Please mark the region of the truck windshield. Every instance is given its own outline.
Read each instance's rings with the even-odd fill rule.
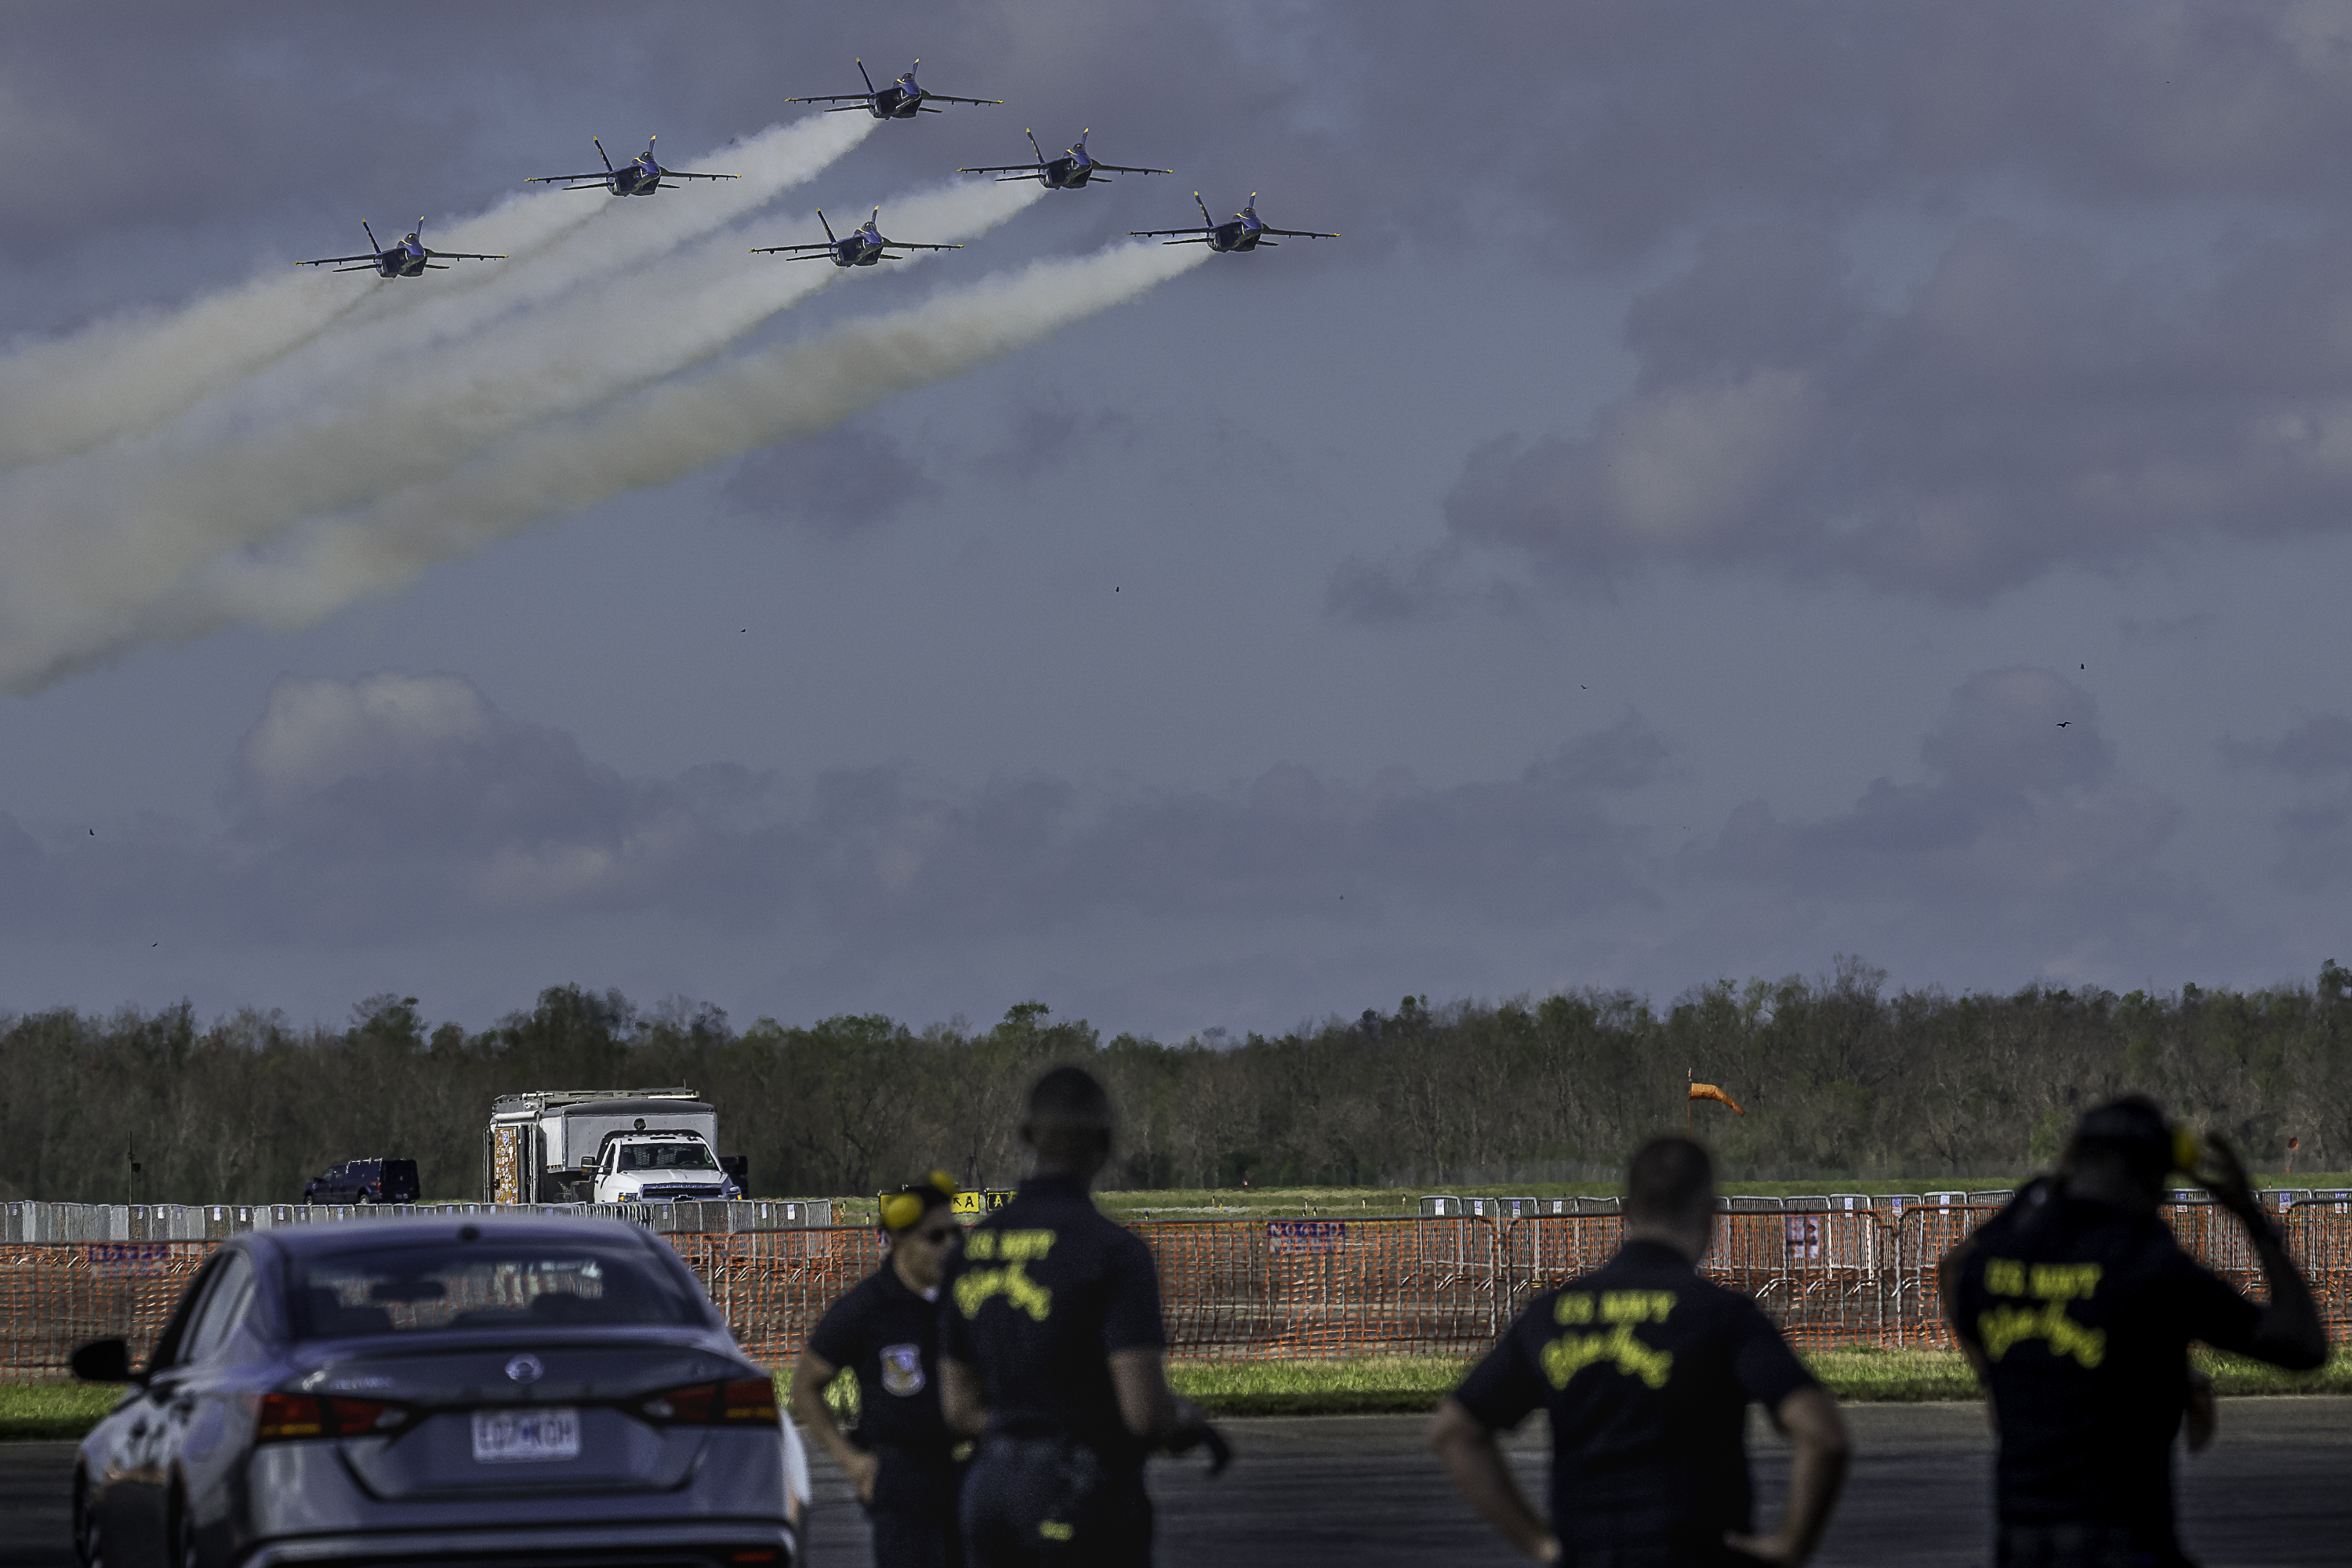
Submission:
[[[386,1334],[517,1326],[691,1324],[700,1320],[685,1290],[645,1260],[611,1248],[554,1244],[500,1244],[486,1239],[447,1247],[384,1248],[299,1260],[292,1268],[291,1325],[299,1340],[328,1340]]]
[[[617,1168],[623,1171],[655,1170],[712,1170],[718,1167],[707,1147],[697,1141],[641,1144],[625,1144],[620,1147]]]

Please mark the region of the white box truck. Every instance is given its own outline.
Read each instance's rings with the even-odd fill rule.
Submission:
[[[685,1088],[539,1091],[497,1098],[484,1142],[482,1201],[495,1203],[599,1202],[598,1186],[629,1185],[628,1196],[618,1199],[730,1198],[744,1195],[742,1162],[719,1156],[715,1110]],[[661,1151],[640,1161],[614,1147],[623,1143]],[[610,1178],[622,1165],[643,1173],[637,1181],[616,1184]]]

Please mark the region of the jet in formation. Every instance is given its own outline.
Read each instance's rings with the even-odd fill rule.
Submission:
[[[1313,231],[1294,231],[1266,226],[1255,212],[1255,192],[1243,209],[1233,218],[1220,225],[1211,218],[1198,191],[1194,195],[1205,222],[1202,226],[1151,231],[1129,231],[1133,238],[1169,236],[1192,237],[1164,240],[1168,245],[1204,243],[1216,252],[1244,252],[1276,244],[1265,236],[1301,237],[1340,237],[1339,234]]]
[[[525,183],[589,182],[585,184],[563,184],[566,190],[605,188],[616,196],[650,195],[660,189],[665,180],[716,180],[740,177],[731,174],[692,173],[667,169],[657,163],[654,149],[655,137],[649,136],[647,150],[616,170],[601,145],[601,139],[591,137],[605,166],[604,171],[556,176],[530,177]]]
[[[835,237],[820,208],[817,215],[828,237],[827,242],[754,248],[752,254],[784,254],[787,259],[814,259],[824,255],[841,268],[872,266],[884,259],[906,258],[890,254],[891,250],[942,250],[964,247],[960,244],[925,244],[890,240],[878,232],[878,206],[868,222],[844,237]]]
[[[856,63],[868,89],[863,94],[824,95],[785,99],[785,102],[821,103],[835,105],[823,112],[843,112],[863,105],[875,120],[911,120],[919,112],[944,112],[931,103],[961,103],[977,105],[999,105],[1003,101],[959,97],[928,91],[917,82],[916,72],[919,60],[887,88],[876,89],[860,58]]]
[[[1034,178],[1048,189],[1079,189],[1107,171],[1143,174],[1171,174],[1172,170],[1105,164],[1090,158],[1085,144],[1089,129],[1059,159],[1045,160],[1031,131],[1026,133],[1037,156],[1033,165],[990,166],[959,169],[960,173],[998,174],[1001,183]]]
[[[416,228],[389,247],[380,247],[364,219],[362,225],[373,250],[369,254],[323,258],[295,264],[299,266],[333,266],[335,271],[373,270],[384,279],[418,277],[426,269],[449,269],[439,263],[445,259],[506,259],[502,255],[443,252],[423,247],[420,237],[425,221],[421,216]]]

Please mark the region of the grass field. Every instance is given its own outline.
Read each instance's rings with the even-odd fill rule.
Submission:
[[[1104,1191],[1095,1194],[1099,1207],[1119,1220],[1261,1219],[1413,1214],[1423,1194],[1441,1193],[1463,1196],[1609,1196],[1622,1190],[1618,1182],[1525,1183],[1494,1185],[1431,1184],[1409,1188],[1274,1187],[1243,1189]],[[1782,1196],[1837,1194],[1918,1194],[1937,1191],[1991,1191],[2015,1188],[2028,1178],[2014,1173],[1948,1177],[1860,1178],[1825,1177],[1796,1181],[1725,1182],[1721,1188],[1727,1194]],[[2352,1189],[2352,1173],[2297,1173],[2292,1178],[2273,1174],[2256,1176],[2259,1186]],[[877,1200],[869,1195],[835,1199],[836,1224],[876,1224]]]
[[[1213,1414],[1223,1416],[1410,1413],[1432,1410],[1468,1370],[1469,1361],[1440,1357],[1382,1357],[1315,1362],[1181,1363],[1171,1367],[1176,1389]],[[1872,1402],[1974,1399],[1979,1394],[1973,1378],[1957,1352],[1853,1349],[1814,1352],[1806,1358],[1818,1377],[1843,1401]],[[80,1436],[110,1409],[121,1394],[117,1389],[71,1384],[0,1385],[0,1441]],[[2310,1374],[2292,1374],[2237,1358],[2197,1352],[2194,1358],[2224,1395],[2293,1394],[2352,1394],[2352,1349],[2338,1349],[2326,1367]]]

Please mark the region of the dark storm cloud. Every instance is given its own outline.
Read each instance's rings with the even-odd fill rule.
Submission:
[[[1818,237],[1769,228],[1711,237],[1692,268],[1629,313],[1626,341],[1643,366],[1636,386],[1579,436],[1498,439],[1473,452],[1445,509],[1455,539],[1521,551],[1559,584],[1601,584],[1660,564],[1859,581],[1906,594],[1974,601],[2064,566],[2115,569],[2195,538],[2272,539],[2341,530],[2352,513],[2352,338],[2317,326],[2352,318],[2352,230],[2276,243],[2242,258],[2210,287],[2182,291],[2115,268],[2083,247],[1990,219],[1966,226],[1914,299],[1882,309]]]
[[[154,821],[31,835],[0,816],[0,876],[28,893],[0,910],[11,932],[101,947],[131,939],[266,943],[281,956],[383,963],[421,942],[499,942],[520,928],[546,940],[690,941],[776,954],[800,984],[831,995],[902,993],[910,963],[937,996],[987,993],[1013,974],[1094,1008],[1173,1017],[1202,1005],[1283,1019],[1307,997],[1374,995],[1416,973],[1509,989],[1633,973],[1679,985],[1704,973],[1784,973],[1832,951],[1865,951],[1925,979],[1952,979],[1954,952],[2000,984],[2023,972],[2105,979],[2150,942],[2210,951],[2211,921],[2196,889],[2166,876],[2158,860],[2174,816],[2167,800],[2119,775],[2084,694],[2048,672],[2011,668],[1973,678],[1922,742],[1925,783],[1874,782],[1849,811],[1793,819],[1759,802],[1736,809],[1710,841],[1675,858],[1643,819],[1657,791],[1686,772],[1678,750],[1634,712],[1547,751],[1514,776],[1434,786],[1395,769],[1360,783],[1288,763],[1223,790],[1080,784],[1042,773],[946,781],[908,765],[814,772],[803,784],[727,765],[633,779],[587,760],[567,734],[502,713],[462,679],[402,675],[280,683],[238,750],[219,830]]]
[[[1643,899],[1650,856],[1604,804],[1665,773],[1671,749],[1635,715],[1567,743],[1512,781],[1431,788],[1399,772],[1357,786],[1286,764],[1231,791],[1091,790],[1042,775],[948,787],[901,766],[821,773],[803,790],[735,767],[697,769],[670,779],[630,780],[585,760],[569,735],[508,717],[457,677],[381,674],[352,682],[281,680],[240,748],[217,837],[181,828],[41,846],[0,816],[0,866],[14,885],[47,888],[43,920],[93,934],[132,918],[335,945],[533,918],[656,911],[732,928],[800,922],[876,951],[1062,930],[1108,917],[1244,921],[1337,914],[1344,894],[1368,912],[1391,900],[1500,919]]]
[[[1966,681],[1920,749],[1927,782],[1874,781],[1851,808],[1821,820],[1789,821],[1761,801],[1738,806],[1714,841],[1688,855],[1690,871],[1767,890],[1790,918],[1832,925],[1874,907],[1892,914],[1881,943],[1940,936],[1978,951],[2013,933],[2039,942],[2051,952],[2114,954],[2126,933],[2178,935],[2210,916],[2196,891],[2169,876],[2158,858],[2178,816],[2168,799],[2119,775],[2088,696],[2051,671],[2021,668],[1985,672]]]

